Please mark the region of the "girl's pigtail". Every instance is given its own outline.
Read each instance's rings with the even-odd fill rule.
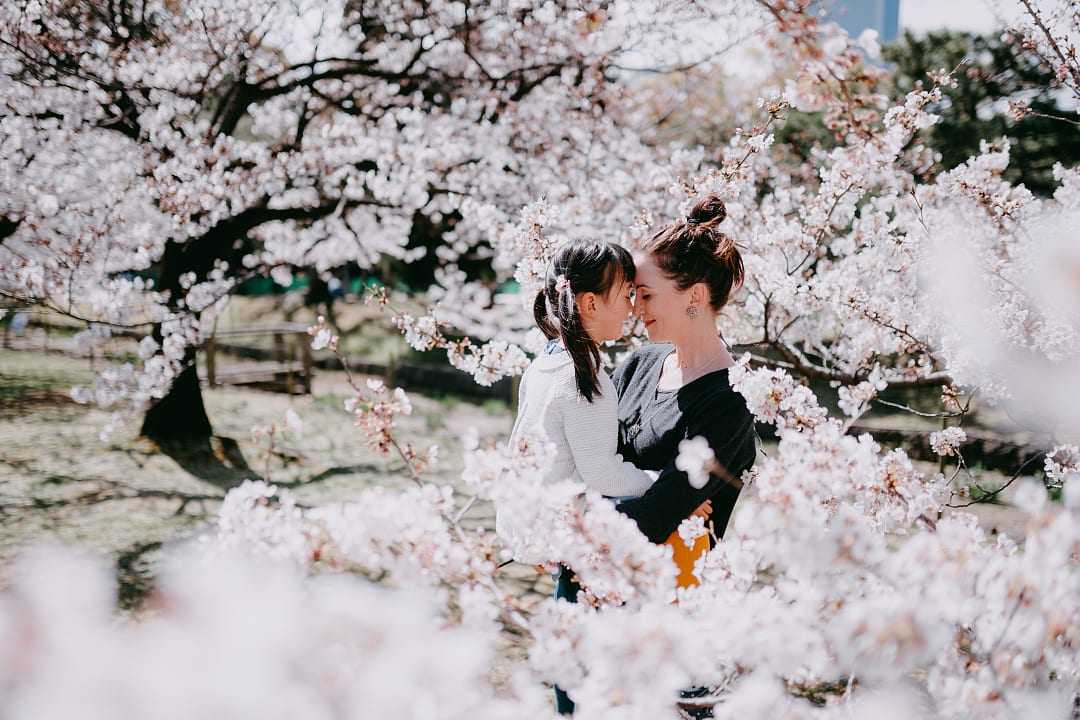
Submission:
[[[548,312],[548,306],[546,294],[546,288],[539,290],[533,305],[534,319],[538,327],[547,339],[551,340],[559,336],[559,332],[551,321]]]
[[[600,366],[600,359],[598,347],[592,340],[584,328],[574,295],[568,290],[564,293],[570,296],[564,299],[560,294],[560,318],[559,333],[563,343],[574,364],[576,384],[579,392],[590,403],[594,396],[601,393],[597,376]]]

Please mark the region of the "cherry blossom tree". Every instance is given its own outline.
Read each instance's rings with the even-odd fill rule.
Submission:
[[[437,235],[441,277],[454,280],[458,258],[491,256],[489,229],[541,193],[581,198],[581,224],[604,225],[583,212],[605,209],[613,217],[650,200],[650,179],[636,174],[661,162],[616,111],[624,91],[615,81],[619,59],[701,14],[696,9],[609,2],[379,2],[255,0],[233,3],[126,0],[116,3],[19,0],[0,10],[0,82],[4,87],[0,253],[5,295],[42,304],[105,328],[150,326],[140,365],[111,368],[82,397],[109,406],[148,407],[141,430],[151,438],[206,437],[212,432],[199,392],[195,363],[201,324],[242,280],[260,272],[286,283],[294,266],[322,272],[348,262],[368,267],[380,258],[416,259],[426,249],[409,241],[415,227]]]

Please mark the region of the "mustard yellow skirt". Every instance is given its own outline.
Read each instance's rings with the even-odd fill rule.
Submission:
[[[698,537],[691,547],[687,547],[679,533],[675,530],[664,543],[673,547],[673,559],[678,570],[677,586],[681,588],[697,586],[699,582],[693,571],[695,562],[708,551],[710,542],[708,534]]]

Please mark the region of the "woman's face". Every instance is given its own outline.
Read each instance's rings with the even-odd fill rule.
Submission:
[[[671,342],[684,335],[689,328],[690,320],[685,312],[689,304],[690,289],[681,292],[672,280],[666,277],[656,265],[650,254],[642,253],[634,256],[636,268],[634,313],[641,319],[651,342]]]

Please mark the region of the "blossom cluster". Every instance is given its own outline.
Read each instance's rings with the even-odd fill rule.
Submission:
[[[402,332],[406,342],[417,351],[428,351],[438,348],[445,349],[450,365],[470,374],[476,383],[483,386],[489,386],[503,377],[521,375],[528,366],[528,358],[519,346],[504,340],[491,340],[478,346],[468,337],[452,341],[439,330],[440,323],[433,312],[417,318],[407,312],[401,312],[394,315],[392,319],[395,326]]]
[[[962,428],[956,427],[950,427],[938,432],[931,433],[929,440],[931,447],[936,454],[943,456],[950,456],[957,455],[960,445],[967,440],[967,434]]]
[[[1054,448],[1045,456],[1044,467],[1048,480],[1055,485],[1061,486],[1070,481],[1075,481],[1080,475],[1080,448],[1073,445],[1062,445]]]
[[[374,378],[366,381],[367,392],[348,399],[345,403],[345,410],[354,415],[356,424],[361,430],[366,441],[379,453],[385,455],[389,453],[394,442],[393,431],[398,415],[411,415],[412,406],[407,394],[400,388],[395,388],[391,394],[382,381]]]
[[[413,591],[384,588],[347,575],[307,577],[292,566],[232,551],[210,556],[186,549],[170,557],[150,601],[137,618],[118,619],[113,606],[113,582],[102,560],[52,548],[38,550],[19,561],[12,584],[0,598],[0,669],[5,689],[0,705],[5,715],[55,720],[76,715],[93,719],[259,716],[268,718],[366,716],[420,718],[436,713],[476,718],[553,717],[546,693],[512,676],[498,689],[489,678],[498,638],[483,629],[456,623],[448,627],[446,613],[433,598]]]

